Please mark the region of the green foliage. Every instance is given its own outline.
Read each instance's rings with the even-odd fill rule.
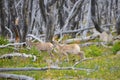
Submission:
[[[12,47],[8,47],[4,48],[0,48],[0,55],[10,53],[14,51]],[[9,43],[9,41],[3,37],[0,37],[0,45],[5,45]]]
[[[39,51],[34,47],[32,47],[29,52],[35,55],[39,54],[41,52]]]
[[[82,80],[86,79],[95,80],[119,80],[120,78],[120,68],[119,70],[120,66],[120,63],[118,62],[120,59],[120,55],[116,56],[117,55],[112,55],[107,56],[102,56],[98,58],[99,57],[92,59],[94,60],[90,60],[84,61],[76,66],[78,68],[91,69],[95,69],[97,66],[97,69],[96,70],[92,72],[92,71],[76,70],[54,70],[38,71],[22,71],[10,72],[6,72],[8,73],[24,75],[30,76],[34,78],[36,79],[34,80],[68,80],[66,79],[71,80]],[[0,60],[0,67],[15,67],[13,68],[18,67],[37,67],[35,68],[40,67],[38,68],[43,67],[49,66],[45,64],[46,62],[42,60],[42,59],[38,57],[39,59],[35,62],[30,61],[30,60],[28,57],[27,59],[15,58],[11,59],[7,60],[9,59],[4,59]],[[65,67],[71,66],[75,63],[68,62],[70,63],[67,62],[62,64],[64,68],[65,65],[68,65]],[[44,57],[43,55],[45,54],[43,54],[42,57]]]
[[[10,47],[11,48],[0,48],[0,55],[4,54],[11,53],[15,50],[14,49]]]
[[[102,51],[101,48],[95,45],[92,45],[90,46],[85,49],[85,53],[86,57],[93,57],[102,55]]]
[[[4,45],[8,43],[8,40],[3,37],[0,37],[0,45]]]
[[[31,76],[31,77],[35,78],[35,80],[69,80],[82,80],[86,79],[95,80],[119,80],[120,78],[120,63],[118,62],[120,59],[120,55],[111,55],[109,54],[106,56],[95,57],[97,54],[97,56],[102,54],[103,51],[112,51],[109,49],[105,49],[102,47],[93,45],[89,47],[83,49],[87,54],[85,55],[92,57],[90,56],[95,56],[93,57],[95,58],[91,60],[87,60],[80,63],[76,66],[76,68],[87,69],[93,69],[93,72],[88,70],[89,71],[81,70],[52,70],[38,71],[21,71],[5,72],[6,73],[18,74],[23,75]],[[44,67],[48,67],[50,66],[49,61],[50,60],[54,62],[56,62],[56,60],[58,55],[53,53],[54,55],[54,57],[52,59],[50,56],[47,52],[39,51],[34,47],[33,47],[29,50],[25,48],[21,48],[19,52],[21,53],[32,54],[36,55],[37,56],[37,60],[34,62],[33,63],[32,58],[14,57],[11,59],[0,59],[0,67],[3,68],[13,68],[32,67],[39,68]],[[70,62],[65,62],[64,60],[60,61],[59,60],[58,66],[61,67],[70,67],[74,65],[76,61],[78,61],[80,59],[79,56],[75,55],[69,55]],[[5,48],[0,50],[0,54],[12,52],[12,49],[10,52],[8,48]],[[94,69],[97,67],[97,68],[95,71]],[[65,57],[66,59],[66,56]]]
[[[39,51],[34,47],[32,47],[29,49],[24,48],[20,49],[20,53],[26,53],[36,55],[40,53],[40,51]]]
[[[118,42],[117,42],[113,45],[112,49],[113,53],[115,53],[120,50],[120,41]]]

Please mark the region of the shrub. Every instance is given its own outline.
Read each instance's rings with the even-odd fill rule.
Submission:
[[[113,53],[115,53],[120,50],[120,41],[118,42],[117,42],[113,45],[112,49]]]
[[[8,40],[3,37],[0,37],[0,45],[4,45],[8,43]]]
[[[85,48],[85,53],[86,57],[87,57],[100,56],[102,54],[102,50],[100,49],[101,48],[95,45],[91,45],[89,48],[88,46],[86,50]]]

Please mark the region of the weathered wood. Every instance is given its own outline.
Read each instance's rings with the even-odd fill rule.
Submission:
[[[24,43],[11,43],[4,45],[0,45],[0,48],[4,48],[10,46],[23,46],[21,45],[26,44],[26,42],[22,42]]]
[[[78,42],[79,40],[79,42],[83,41],[87,41],[92,40],[98,37],[99,35],[100,34],[97,34],[83,38],[77,38],[69,39],[62,42],[67,43]]]
[[[96,30],[100,32],[101,34],[104,30],[100,27],[99,23],[100,24],[99,20],[96,18],[99,16],[96,16],[96,3],[97,1],[96,0],[92,0],[91,3],[91,18]]]
[[[0,78],[7,79],[11,79],[24,80],[36,80],[33,78],[28,76],[22,75],[10,74],[0,73]]]
[[[20,57],[29,58],[27,57],[33,58],[33,61],[36,61],[36,56],[30,54],[20,53],[11,53],[9,54],[5,54],[0,56],[0,59],[4,59],[8,58],[9,59],[13,57]]]
[[[28,34],[27,37],[31,37],[37,40],[42,43],[43,41],[38,37],[32,34]],[[46,35],[41,35],[44,36]]]
[[[60,33],[64,34],[68,34],[72,33],[81,32],[85,30],[93,29],[95,27],[91,27],[82,29],[72,30],[68,30],[60,32],[56,32],[55,35],[62,34]]]
[[[117,34],[120,35],[120,15],[119,15],[117,20],[116,23],[116,28],[115,26]]]
[[[92,69],[82,68],[68,67],[57,67],[53,66],[55,67],[48,66],[50,67],[37,68],[32,67],[30,68],[31,67],[26,68],[28,67],[24,68],[0,68],[0,72],[4,72],[13,71],[40,71],[53,70],[78,70],[89,71],[93,71],[97,69]]]

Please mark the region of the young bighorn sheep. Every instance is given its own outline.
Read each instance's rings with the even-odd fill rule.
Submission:
[[[38,50],[41,51],[46,51],[51,55],[53,54],[51,53],[53,49],[53,44],[49,42],[40,42],[42,43],[38,42],[34,43],[29,41],[30,42],[27,42],[28,45],[33,46]]]
[[[61,54],[66,55],[67,59],[67,61],[69,61],[68,54],[75,54],[79,55],[82,60],[83,58],[84,60],[85,56],[83,51],[80,51],[80,48],[78,44],[66,44],[60,45],[62,44],[57,44],[55,48],[55,49],[57,52],[58,54],[59,52],[61,57]]]

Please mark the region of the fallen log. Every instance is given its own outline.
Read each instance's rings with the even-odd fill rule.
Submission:
[[[7,79],[11,79],[24,80],[36,80],[33,78],[28,76],[22,75],[10,74],[0,73],[0,78]]]
[[[21,43],[11,43],[4,45],[0,45],[0,48],[4,48],[10,46],[22,46],[27,43],[25,42]]]
[[[20,68],[0,68],[0,72],[4,72],[13,71],[40,71],[53,70],[81,70],[85,71],[90,72],[96,71],[97,68],[95,67],[94,69],[80,68],[76,68],[72,66],[73,67],[60,67],[56,66],[58,67],[54,66],[48,66],[50,67],[37,68],[32,67]]]
[[[80,41],[86,41],[93,40],[99,36],[99,34],[94,35],[83,38],[78,38],[68,39],[62,42],[67,43],[78,42],[78,41],[82,42]]]
[[[20,53],[12,53],[8,54],[5,54],[1,56],[0,55],[0,59],[4,59],[9,58],[9,59],[13,57],[20,57],[29,58],[27,57],[33,58],[33,61],[36,61],[36,56],[30,54]]]
[[[102,42],[89,42],[85,43],[79,45],[82,47],[84,47],[92,45],[102,45],[102,44],[106,45],[108,43]]]

